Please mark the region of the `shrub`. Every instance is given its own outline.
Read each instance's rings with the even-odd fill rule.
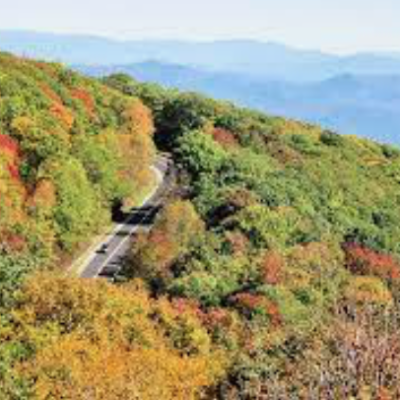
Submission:
[[[335,132],[329,131],[330,130],[326,130],[321,133],[320,138],[321,142],[326,145],[329,146],[338,146],[342,144],[343,142],[342,136],[341,136]]]

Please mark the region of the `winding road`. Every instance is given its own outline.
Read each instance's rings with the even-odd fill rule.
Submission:
[[[86,259],[78,275],[83,278],[103,278],[112,279],[121,270],[123,261],[131,245],[132,238],[137,231],[149,229],[162,205],[164,196],[168,190],[170,182],[170,170],[171,164],[169,159],[164,156],[160,156],[153,167],[152,167],[157,177],[158,183],[156,189],[145,200],[142,206],[131,210],[128,214],[124,222],[116,226],[114,230],[106,237]]]

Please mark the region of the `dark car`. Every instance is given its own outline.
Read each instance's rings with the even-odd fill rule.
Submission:
[[[98,254],[106,254],[108,249],[108,244],[103,244],[97,251]]]

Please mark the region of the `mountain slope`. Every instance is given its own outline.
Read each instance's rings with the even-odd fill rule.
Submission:
[[[154,150],[151,137],[153,127],[150,113],[139,100],[133,101],[91,79],[79,75],[56,64],[46,64],[9,56],[0,53],[0,157],[1,164],[0,208],[1,228],[0,232],[1,250],[7,252],[16,246],[21,252],[44,258],[43,263],[52,259],[58,251],[70,252],[109,222],[113,204],[129,198],[137,198],[145,190],[151,175],[149,168],[153,160]],[[132,157],[142,161],[137,165],[130,164]]]
[[[153,188],[154,128],[152,113],[137,97],[128,97],[95,80],[80,75],[59,65],[23,59],[0,53],[0,396],[2,400],[55,398],[78,399],[90,398],[111,400],[140,398],[173,400],[199,397],[224,375],[225,355],[211,343],[206,330],[196,316],[180,313],[165,299],[156,300],[140,282],[119,287],[100,280],[85,280],[70,276],[74,273],[63,268],[73,253],[110,225],[112,209],[119,210],[121,205],[134,206]],[[193,332],[194,338],[179,344],[172,339],[181,328]],[[163,323],[177,321],[174,328]]]
[[[353,136],[343,136],[314,125],[272,116],[199,95],[140,83],[121,73],[96,81],[56,65],[0,54],[0,394],[5,400],[58,398],[103,400],[140,399],[185,400],[307,398],[349,398],[399,398],[400,382],[396,379],[400,366],[400,302],[400,149]],[[148,171],[155,152],[154,142],[176,165],[176,186],[163,205],[151,229],[139,230],[131,243],[121,276],[116,282],[75,279],[59,270],[60,256],[72,251],[109,220],[112,207],[139,194],[152,181]]]
[[[380,392],[396,398],[400,389],[390,378],[400,365],[400,355],[388,349],[399,342],[398,303],[400,276],[400,202],[400,150],[359,138],[342,136],[315,126],[239,108],[191,93],[179,93],[135,82],[121,74],[104,79],[107,83],[127,94],[138,95],[154,110],[157,128],[156,141],[172,153],[182,175],[182,197],[174,201],[162,211],[152,231],[141,235],[134,245],[125,272],[127,279],[143,279],[152,289],[154,296],[165,296],[178,302],[180,310],[190,310],[201,316],[214,341],[228,352],[232,359],[225,378],[217,389],[221,399],[331,398],[330,393],[344,399],[347,393],[375,395]],[[362,379],[369,376],[367,387]],[[358,368],[353,368],[355,356]]]

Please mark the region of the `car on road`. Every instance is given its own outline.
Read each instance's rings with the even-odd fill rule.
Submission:
[[[97,251],[98,254],[106,254],[108,250],[108,246],[109,248],[108,244],[103,244]]]

